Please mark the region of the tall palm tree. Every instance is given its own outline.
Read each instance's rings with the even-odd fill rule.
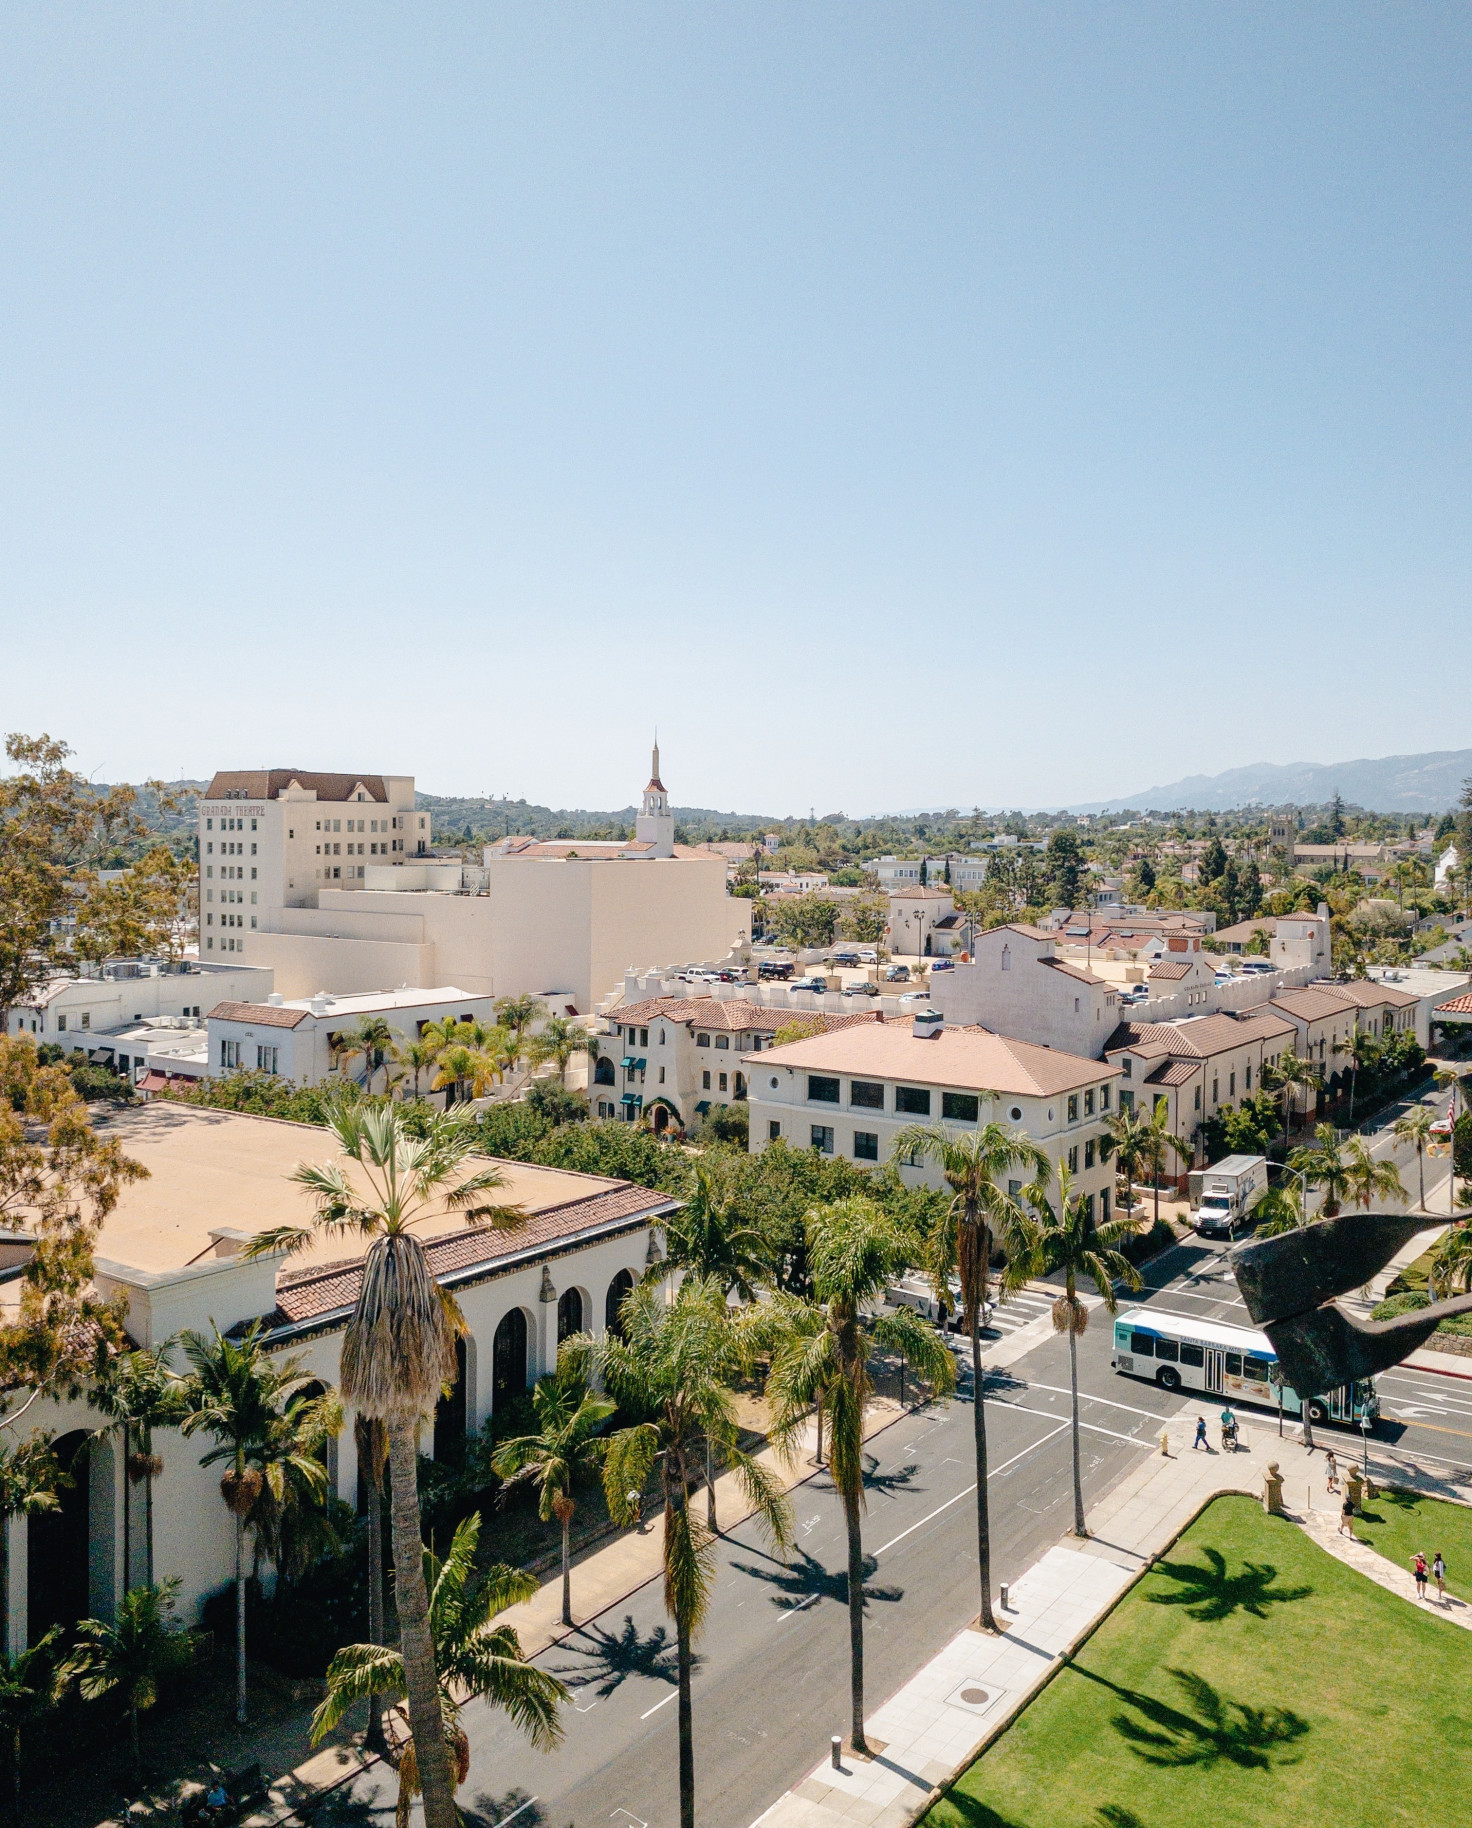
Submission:
[[[700,1480],[705,1444],[712,1437],[720,1446],[765,1534],[783,1551],[791,1539],[791,1504],[767,1471],[741,1448],[736,1410],[729,1384],[741,1369],[742,1351],[720,1290],[690,1278],[668,1303],[658,1289],[641,1283],[626,1297],[621,1310],[622,1338],[611,1331],[595,1342],[583,1340],[570,1358],[577,1368],[589,1367],[620,1406],[641,1419],[611,1436],[604,1462],[604,1493],[612,1518],[623,1527],[635,1521],[646,1482],[657,1464],[662,1484],[664,1597],[677,1632],[680,1828],[694,1828],[695,1808],[691,1691],[692,1645],[705,1619],[715,1576],[713,1535],[693,1512],[690,1495]]]
[[[22,1735],[27,1724],[45,1714],[60,1697],[62,1687],[54,1663],[55,1651],[63,1635],[63,1627],[54,1625],[34,1644],[11,1657],[0,1647],[0,1734],[7,1744],[11,1762],[11,1784],[13,1815],[18,1824],[22,1819]]]
[[[562,1623],[573,1625],[570,1597],[570,1529],[575,1510],[574,1487],[579,1476],[591,1473],[599,1464],[608,1444],[598,1436],[604,1424],[616,1411],[617,1403],[592,1393],[582,1381],[569,1373],[540,1377],[532,1394],[539,1433],[507,1439],[493,1454],[492,1470],[509,1484],[532,1481],[538,1489],[538,1513],[544,1522],[557,1521],[561,1531]]]
[[[1348,1119],[1352,1125],[1358,1072],[1373,1069],[1382,1050],[1380,1042],[1366,1030],[1355,1027],[1342,1039],[1334,1043],[1333,1052],[1349,1059],[1351,1083]]]
[[[371,1094],[374,1077],[380,1066],[395,1057],[400,1034],[384,1017],[363,1016],[356,1028],[338,1036],[338,1052],[344,1060],[359,1058],[364,1062],[363,1088]]]
[[[1146,1133],[1149,1127],[1132,1108],[1110,1113],[1105,1120],[1117,1173],[1124,1176],[1124,1204],[1127,1211],[1134,1206],[1133,1183],[1138,1170],[1146,1160],[1148,1145]]]
[[[1016,1286],[1029,1253],[1028,1217],[1020,1200],[1005,1190],[1009,1178],[1046,1182],[1053,1164],[1044,1151],[1021,1131],[990,1121],[972,1133],[931,1126],[909,1126],[898,1134],[892,1146],[892,1160],[934,1164],[953,1195],[944,1220],[933,1235],[931,1268],[939,1298],[949,1301],[952,1275],[959,1280],[963,1322],[969,1336],[972,1374],[980,1616],[984,1630],[997,1631],[990,1590],[990,1528],[983,1370],[980,1349],[981,1316],[988,1298],[993,1250],[1000,1245],[1005,1261],[1003,1288]]]
[[[938,1332],[911,1310],[903,1308],[866,1325],[861,1314],[905,1263],[909,1241],[870,1200],[854,1197],[815,1208],[805,1219],[814,1294],[812,1302],[778,1296],[760,1322],[772,1356],[766,1387],[773,1443],[788,1461],[796,1456],[814,1400],[821,1401],[829,1416],[829,1470],[843,1506],[847,1533],[851,1684],[851,1738],[856,1751],[866,1752],[864,1709],[862,1513],[864,1509],[863,1464],[864,1423],[873,1392],[867,1365],[876,1345],[898,1354],[942,1395],[955,1387],[955,1360]]]
[[[496,1021],[513,1033],[519,1053],[527,1030],[543,1011],[541,999],[529,994],[503,998],[495,1004]]]
[[[1392,1134],[1397,1141],[1413,1143],[1415,1149],[1418,1174],[1418,1204],[1422,1212],[1426,1210],[1424,1171],[1425,1152],[1430,1142],[1434,1119],[1430,1111],[1423,1105],[1418,1104],[1401,1116],[1392,1126]]]
[[[1189,1164],[1195,1151],[1191,1142],[1170,1132],[1168,1125],[1168,1100],[1161,1096],[1156,1099],[1149,1122],[1144,1125],[1141,1141],[1142,1159],[1151,1169],[1154,1202],[1153,1223],[1159,1225],[1160,1182],[1173,1153],[1178,1160]]]
[[[420,1082],[424,1074],[433,1068],[441,1050],[438,1046],[422,1037],[406,1042],[398,1051],[398,1060],[412,1077],[413,1097],[417,1100],[420,1095]]]
[[[1294,1101],[1300,1093],[1319,1088],[1323,1082],[1319,1069],[1312,1061],[1299,1056],[1291,1047],[1271,1061],[1264,1062],[1262,1077],[1282,1095],[1284,1149],[1289,1145],[1292,1108]]]
[[[563,1737],[557,1709],[568,1698],[569,1690],[556,1678],[525,1659],[515,1628],[493,1622],[506,1607],[529,1599],[538,1590],[535,1577],[498,1563],[477,1577],[476,1566],[481,1520],[476,1512],[459,1523],[444,1561],[422,1551],[420,1578],[426,1588],[440,1727],[433,1740],[448,1765],[453,1750],[457,1787],[468,1771],[468,1742],[459,1720],[464,1701],[479,1697],[504,1710],[540,1751],[552,1750]],[[335,1655],[327,1673],[327,1694],[312,1718],[312,1742],[319,1743],[361,1698],[406,1693],[408,1673],[405,1657],[392,1647],[373,1643],[344,1646]],[[411,1799],[426,1786],[422,1747],[431,1742],[427,1733],[417,1733],[399,1755],[398,1828],[407,1828]],[[457,1816],[451,1797],[451,1821]]]
[[[1374,1200],[1406,1200],[1406,1193],[1399,1170],[1390,1160],[1377,1160],[1362,1137],[1355,1135],[1350,1138],[1345,1148],[1345,1155],[1348,1179],[1348,1191],[1354,1202],[1368,1210]]]
[[[307,1225],[277,1227],[258,1235],[246,1249],[251,1256],[300,1251],[319,1238],[367,1242],[358,1301],[345,1330],[340,1373],[342,1395],[358,1412],[383,1421],[388,1436],[396,1599],[411,1731],[414,1735],[426,1828],[454,1828],[456,1817],[449,1761],[443,1740],[423,1562],[416,1462],[418,1426],[457,1371],[455,1341],[464,1324],[451,1296],[438,1285],[416,1228],[458,1211],[467,1221],[511,1230],[526,1218],[518,1207],[492,1205],[488,1196],[504,1182],[496,1167],[469,1168],[478,1143],[474,1130],[452,1116],[437,1114],[419,1137],[407,1134],[401,1106],[342,1108],[331,1113],[328,1126],[339,1151],[338,1159],[322,1165],[301,1164],[292,1177],[314,1200],[314,1216]]]
[[[1253,1209],[1256,1236],[1260,1238],[1273,1236],[1302,1227],[1312,1222],[1306,1212],[1298,1187],[1287,1182],[1268,1191]]]
[[[93,1388],[92,1401],[112,1421],[120,1433],[124,1466],[123,1499],[123,1583],[125,1592],[134,1586],[133,1570],[132,1487],[141,1483],[144,1489],[144,1585],[153,1584],[153,1483],[164,1467],[161,1458],[153,1450],[153,1429],[177,1425],[184,1417],[184,1383],[167,1362],[172,1340],[158,1346],[122,1353],[105,1365]]]
[[[744,1302],[755,1301],[758,1287],[771,1279],[774,1269],[769,1241],[760,1229],[746,1221],[739,1208],[739,1184],[728,1167],[706,1158],[696,1161],[693,1185],[681,1209],[670,1216],[665,1226],[666,1252],[664,1260],[650,1266],[645,1280],[660,1281],[677,1271],[717,1284],[727,1297],[734,1292]],[[707,1526],[713,1533],[718,1530],[715,1483],[715,1447],[708,1441],[706,1462]]]
[[[163,1680],[189,1663],[192,1652],[190,1635],[171,1618],[180,1581],[174,1578],[159,1584],[135,1588],[125,1593],[112,1620],[85,1618],[75,1627],[77,1643],[59,1675],[64,1684],[75,1682],[83,1699],[94,1700],[119,1692],[127,1712],[134,1780],[142,1776],[139,1716],[155,1705]]]
[[[326,1468],[318,1455],[325,1439],[322,1401],[304,1395],[311,1378],[298,1358],[277,1359],[265,1349],[263,1323],[256,1320],[238,1340],[222,1334],[215,1325],[209,1335],[187,1330],[180,1338],[190,1369],[182,1396],[181,1431],[188,1437],[203,1431],[218,1444],[202,1457],[200,1465],[224,1464],[227,1468],[219,1483],[222,1497],[235,1522],[236,1641],[236,1723],[246,1722],[246,1534],[266,1494],[277,1505],[289,1502],[295,1489],[320,1497],[326,1493]]]
[[[354,1419],[355,1449],[367,1501],[366,1520],[368,1579],[368,1638],[372,1644],[383,1645],[386,1636],[384,1595],[383,1522],[384,1477],[388,1451],[387,1434],[382,1420],[358,1413]],[[369,1697],[365,1744],[376,1753],[384,1751],[386,1744],[382,1720],[381,1696],[375,1693]]]
[[[1323,1122],[1315,1128],[1315,1146],[1296,1149],[1287,1164],[1289,1171],[1301,1176],[1305,1184],[1317,1187],[1322,1191],[1321,1216],[1329,1219],[1338,1215],[1346,1199],[1354,1197],[1354,1178],[1333,1126]]]
[[[554,1062],[564,1085],[571,1061],[581,1054],[596,1058],[599,1046],[598,1038],[570,1017],[553,1015],[548,1018],[541,1029],[527,1039],[525,1050],[526,1056],[533,1066]]]
[[[1088,1313],[1077,1293],[1077,1277],[1084,1274],[1092,1282],[1111,1318],[1117,1311],[1116,1281],[1133,1290],[1141,1286],[1142,1277],[1118,1246],[1137,1231],[1137,1223],[1127,1217],[1096,1226],[1091,1218],[1089,1197],[1074,1193],[1072,1176],[1066,1167],[1059,1167],[1057,1202],[1035,1198],[1035,1244],[1038,1266],[1042,1273],[1064,1272],[1064,1291],[1053,1304],[1052,1314],[1055,1330],[1068,1334],[1072,1415],[1072,1462],[1075,1514],[1074,1533],[1081,1538],[1087,1534],[1081,1479],[1081,1442],[1076,1341],[1087,1329]]]

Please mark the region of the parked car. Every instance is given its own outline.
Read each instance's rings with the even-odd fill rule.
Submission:
[[[859,953],[852,951],[837,951],[832,956],[832,962],[835,967],[850,968],[857,968],[862,962]]]
[[[898,1000],[902,1004],[927,1006],[931,1000],[927,991],[920,990],[902,994]]]
[[[793,979],[790,987],[794,990],[816,991],[820,993],[826,991],[827,987],[826,982],[822,977],[809,977]]]
[[[880,994],[877,986],[867,981],[850,983],[843,989],[842,994],[847,997],[858,996],[875,997]]]
[[[949,958],[943,957],[931,961],[930,969],[932,973],[951,970],[955,969],[954,961]]]
[[[910,972],[908,967],[904,965],[891,965],[885,970],[885,982],[901,983],[910,981]]]
[[[1258,958],[1249,958],[1242,961],[1241,968],[1242,972],[1255,974],[1268,973],[1277,969],[1270,961]]]
[[[794,968],[792,962],[764,961],[758,965],[758,976],[760,980],[786,980],[791,978]]]

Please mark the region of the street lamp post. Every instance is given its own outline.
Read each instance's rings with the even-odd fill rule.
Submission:
[[[1368,1413],[1362,1413],[1360,1420],[1363,1447],[1362,1460],[1363,1476],[1368,1484],[1369,1477],[1368,1443],[1371,1425]]]

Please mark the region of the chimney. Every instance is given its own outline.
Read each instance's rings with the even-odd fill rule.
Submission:
[[[912,1035],[916,1038],[928,1039],[936,1037],[943,1031],[944,1017],[942,1012],[934,1009],[924,1009],[915,1012],[912,1021]]]
[[[266,999],[268,1006],[275,1007],[279,1007],[284,1006],[285,999],[283,993],[273,992],[269,993]]]
[[[318,992],[312,998],[310,1004],[311,1013],[315,1016],[324,1016],[329,1012],[330,1000],[325,992]]]

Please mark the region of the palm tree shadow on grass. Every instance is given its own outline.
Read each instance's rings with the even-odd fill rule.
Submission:
[[[1074,1663],[1075,1672],[1112,1690],[1144,1720],[1123,1713],[1112,1716],[1111,1725],[1145,1763],[1164,1768],[1198,1768],[1206,1771],[1226,1762],[1242,1769],[1262,1770],[1299,1761],[1292,1749],[1310,1730],[1310,1722],[1291,1710],[1232,1701],[1195,1672],[1172,1668],[1168,1672],[1181,1693],[1184,1706],[1175,1707],[1141,1691],[1126,1688]]]
[[[1004,1816],[979,1799],[957,1790],[946,1792],[945,1801],[961,1819],[966,1828],[1027,1828],[1027,1825]],[[1145,1828],[1145,1823],[1132,1811],[1118,1804],[1106,1804],[1099,1807],[1094,1818],[1099,1828]]]
[[[1310,1598],[1315,1590],[1311,1586],[1277,1587],[1278,1571],[1273,1564],[1245,1562],[1238,1573],[1229,1573],[1223,1553],[1210,1546],[1202,1550],[1207,1566],[1188,1561],[1158,1563],[1154,1572],[1177,1584],[1174,1591],[1148,1593],[1148,1603],[1185,1607],[1188,1616],[1199,1622],[1218,1622],[1240,1610],[1260,1619],[1268,1617],[1268,1606]]]
[[[788,1610],[816,1598],[828,1598],[847,1606],[848,1596],[847,1569],[832,1571],[798,1546],[785,1564],[774,1561],[766,1565],[733,1561],[733,1568],[779,1589],[772,1596],[773,1603]],[[869,1578],[877,1569],[877,1558],[869,1554],[864,1558],[865,1600],[896,1602],[903,1597],[903,1587],[869,1585]]]
[[[626,1615],[622,1629],[617,1634],[597,1625],[584,1626],[558,1646],[564,1656],[570,1654],[582,1660],[575,1662],[559,1662],[553,1672],[577,1692],[595,1686],[600,1699],[609,1696],[629,1676],[640,1676],[674,1685],[677,1680],[677,1651],[674,1638],[665,1625],[658,1625],[642,1637],[631,1615]],[[692,1666],[699,1666],[699,1656],[693,1658]]]

